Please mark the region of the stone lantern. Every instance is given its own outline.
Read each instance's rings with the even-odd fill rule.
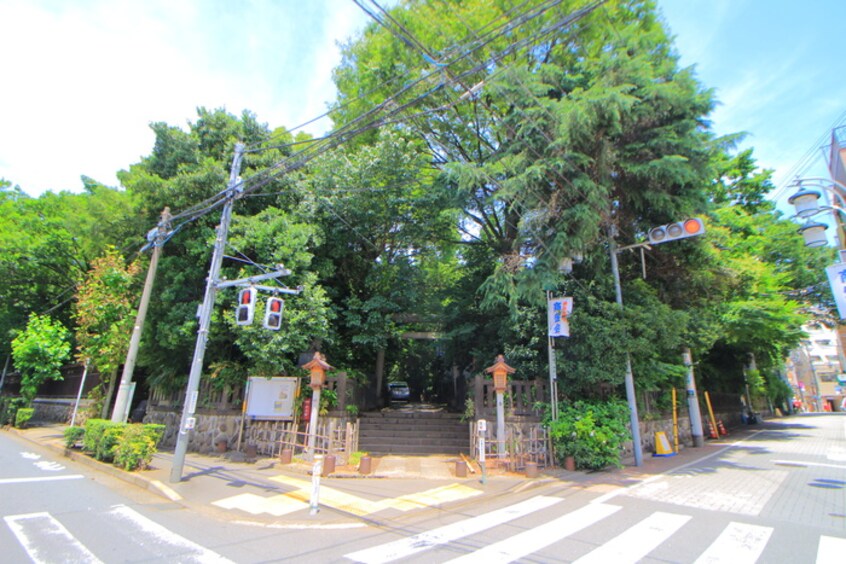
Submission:
[[[326,379],[326,371],[333,369],[326,361],[324,356],[319,352],[315,352],[312,360],[302,366],[305,369],[310,371],[310,386],[313,392],[308,432],[307,455],[308,459],[313,459],[316,439],[318,421],[321,391]]]
[[[507,386],[508,374],[513,374],[516,370],[506,364],[504,356],[500,354],[496,357],[495,364],[485,369],[486,373],[492,373],[496,395],[497,425],[497,448],[500,456],[505,455],[505,442],[506,438],[504,416],[504,401],[503,396]]]

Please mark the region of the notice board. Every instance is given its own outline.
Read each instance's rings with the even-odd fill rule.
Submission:
[[[250,377],[248,384],[246,416],[252,419],[277,420],[293,420],[294,402],[297,393],[298,377],[275,377],[271,378],[257,377]]]

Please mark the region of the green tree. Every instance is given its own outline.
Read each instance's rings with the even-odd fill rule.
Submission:
[[[92,261],[91,269],[79,287],[74,308],[74,319],[76,323],[77,360],[82,363],[91,362],[100,372],[100,385],[92,394],[98,400],[101,418],[107,417],[118,369],[125,359],[134,322],[137,291],[137,276],[141,266],[136,262],[126,265],[122,256],[113,248],[107,248],[104,255]]]
[[[12,342],[12,355],[15,367],[21,374],[20,394],[29,406],[34,399],[41,385],[48,380],[62,380],[60,369],[68,358],[71,349],[69,332],[64,326],[45,315],[39,315],[32,313],[29,317],[26,329],[15,337]]]

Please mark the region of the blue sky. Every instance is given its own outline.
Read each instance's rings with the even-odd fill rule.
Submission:
[[[340,61],[336,43],[354,35],[368,20],[352,0],[0,0],[0,175],[35,196],[46,190],[81,190],[81,174],[116,187],[115,173],[150,153],[154,138],[147,124],[156,120],[182,126],[196,118],[195,107],[223,107],[236,114],[247,108],[272,127],[297,125],[322,113],[334,96],[330,70]],[[716,133],[748,132],[744,146],[753,146],[761,166],[776,169],[776,185],[786,185],[797,164],[807,163],[801,174],[824,175],[826,164],[817,150],[811,161],[803,160],[846,113],[846,58],[843,54],[846,0],[658,0],[677,44],[683,66],[695,65],[701,83],[714,89],[721,103],[711,117]]]

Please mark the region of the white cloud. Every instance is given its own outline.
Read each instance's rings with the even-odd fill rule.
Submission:
[[[0,0],[0,52],[18,54],[0,59],[0,75],[5,86],[0,91],[0,174],[34,196],[46,190],[81,189],[79,178],[83,173],[109,185],[118,185],[114,174],[150,152],[154,138],[147,124],[157,120],[181,126],[196,118],[195,107],[224,108],[236,114],[247,108],[272,127],[296,125],[326,111],[326,103],[335,97],[330,72],[340,59],[335,40],[347,37],[366,20],[352,2],[341,0],[242,3],[194,1],[91,0],[69,4],[44,1]]]

